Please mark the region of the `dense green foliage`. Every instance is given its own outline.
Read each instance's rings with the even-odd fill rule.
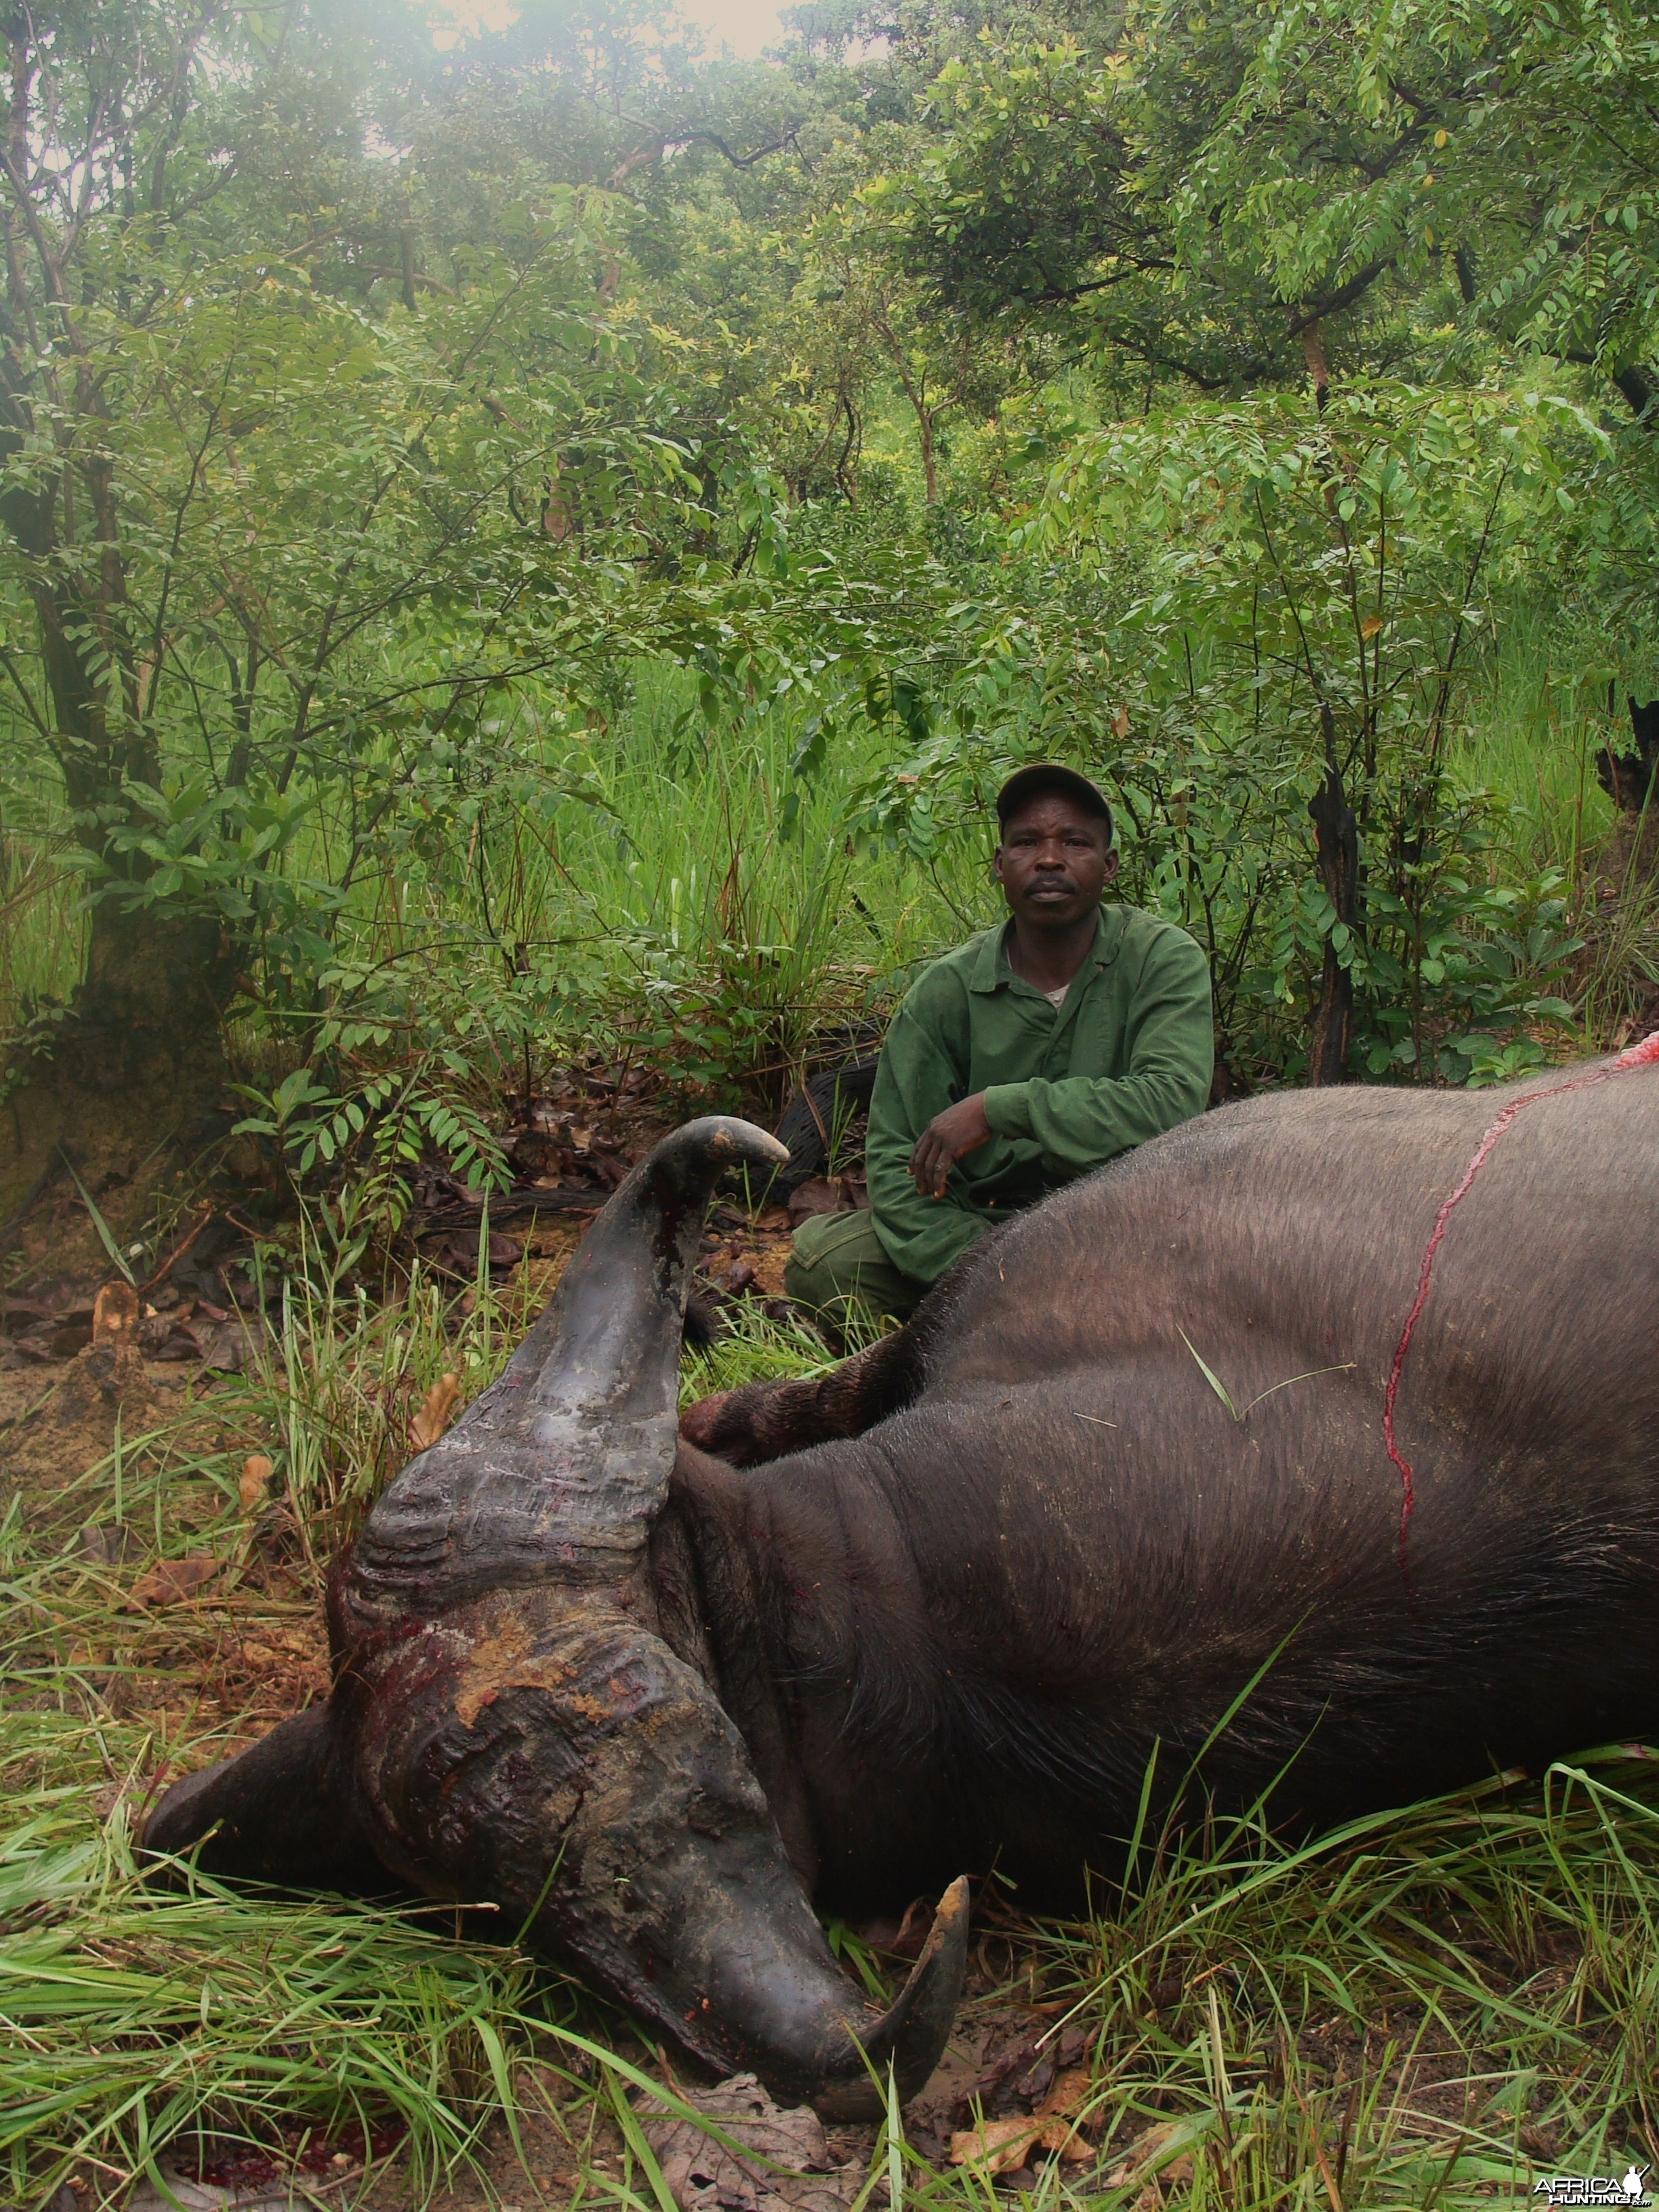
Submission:
[[[1088,764],[1117,794],[1127,888],[1193,927],[1212,954],[1229,1081],[1364,1074],[1483,1080],[1535,1057],[1585,1004],[1585,805],[1612,686],[1653,684],[1653,190],[1642,124],[1659,77],[1652,26],[1628,6],[1279,5],[807,11],[775,63],[708,61],[661,17],[593,0],[436,52],[410,17],[297,6],[270,15],[88,3],[21,20],[11,43],[0,562],[9,1084],[74,1087],[92,1038],[161,1036],[176,1091],[221,1088],[227,1023],[248,1073],[297,1084],[264,1118],[353,1141],[396,1098],[487,1160],[486,1132],[462,1103],[479,1057],[521,1066],[580,1036],[618,1038],[704,1091],[762,1091],[915,958],[981,916],[987,794],[1012,760],[1058,752]],[[1487,773],[1512,637],[1542,633],[1554,732],[1522,775]],[[1576,784],[1571,837],[1540,834],[1533,813]]]

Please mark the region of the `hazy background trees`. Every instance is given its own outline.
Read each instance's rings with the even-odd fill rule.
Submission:
[[[1225,1079],[1483,1079],[1641,1015],[1650,955],[1640,914],[1609,960],[1595,851],[1610,823],[1594,758],[1629,746],[1608,704],[1659,688],[1653,664],[1656,33],[1634,6],[1238,4],[801,9],[772,61],[710,58],[663,7],[531,4],[506,32],[440,48],[404,9],[84,0],[8,22],[0,511],[9,1206],[56,1157],[210,1133],[230,1077],[343,1101],[398,1057],[465,1092],[456,1024],[479,1024],[506,1066],[601,1018],[706,1090],[761,1088],[981,911],[986,793],[1015,758],[1060,750],[1104,777],[1119,797],[1127,887],[1194,927],[1216,963]],[[1652,760],[1640,750],[1619,794],[1639,810]]]

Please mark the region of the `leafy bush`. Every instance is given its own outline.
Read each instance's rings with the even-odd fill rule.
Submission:
[[[1435,1080],[1488,1081],[1541,1059],[1551,1025],[1571,1018],[1562,986],[1574,951],[1559,873],[1514,872],[1503,799],[1455,774],[1448,762],[1466,638],[1498,580],[1523,571],[1539,504],[1553,500],[1565,440],[1597,438],[1581,410],[1547,392],[1431,392],[1382,386],[1186,409],[1178,418],[1111,426],[1073,441],[1040,508],[1013,528],[1014,552],[1089,562],[1098,597],[1091,616],[1078,608],[1075,578],[1054,576],[1032,616],[982,625],[956,669],[907,717],[910,750],[867,779],[859,795],[863,837],[931,863],[945,843],[987,835],[994,786],[1020,759],[1058,753],[1094,773],[1116,802],[1125,895],[1182,922],[1206,948],[1215,979],[1221,1056],[1236,1083],[1293,1079],[1308,1072],[1311,1036],[1339,1024],[1335,1071]]]

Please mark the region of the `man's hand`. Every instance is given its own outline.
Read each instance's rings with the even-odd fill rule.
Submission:
[[[984,1113],[984,1092],[973,1095],[938,1114],[926,1127],[914,1149],[908,1168],[921,1194],[936,1200],[943,1197],[949,1170],[956,1160],[990,1142],[993,1135]]]

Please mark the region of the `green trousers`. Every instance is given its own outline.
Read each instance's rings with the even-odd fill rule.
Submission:
[[[792,1303],[827,1320],[836,1329],[843,1331],[849,1317],[867,1322],[885,1316],[903,1321],[913,1310],[931,1286],[900,1271],[885,1255],[869,1209],[810,1217],[796,1231],[784,1274],[784,1288]]]

